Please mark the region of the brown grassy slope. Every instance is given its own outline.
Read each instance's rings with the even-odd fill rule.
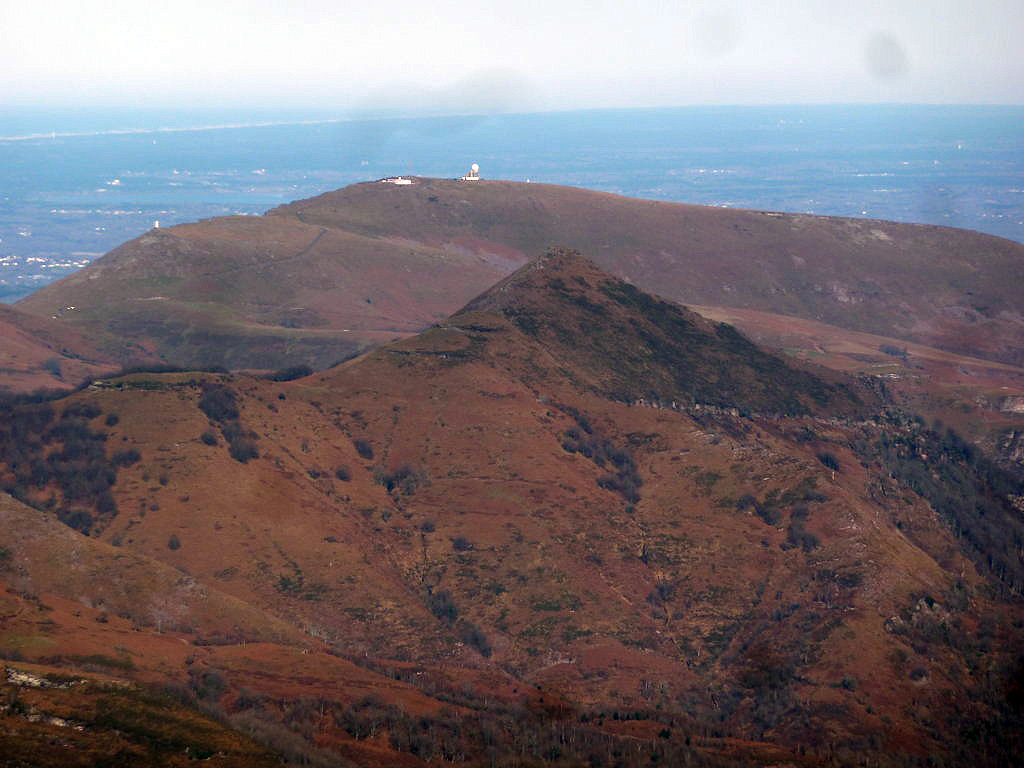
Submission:
[[[565,256],[538,261],[439,327],[307,379],[284,384],[233,377],[139,374],[75,397],[121,416],[106,441],[139,449],[143,460],[119,472],[114,491],[120,512],[98,535],[130,552],[158,559],[357,658],[387,656],[394,672],[439,666],[465,683],[502,671],[592,713],[670,712],[694,732],[760,740],[826,755],[834,744],[856,755],[887,749],[901,760],[958,750],[962,713],[994,721],[1003,716],[997,692],[979,687],[1003,679],[1019,607],[991,600],[993,586],[965,555],[941,518],[861,448],[887,435],[913,435],[912,425],[860,421],[843,388],[818,384],[835,400],[807,404],[813,413],[779,418],[773,399],[802,401],[815,377],[783,366],[774,368],[777,389],[766,388],[754,363],[771,364],[710,323],[630,292],[579,258]],[[751,411],[746,419],[725,409],[688,407],[696,385],[654,354],[662,322],[686,325],[669,352],[694,355],[682,372],[704,382],[716,366],[731,385],[714,390]],[[220,424],[199,410],[205,382],[235,391],[243,428],[256,434],[259,457],[242,464],[229,457]],[[622,349],[568,343],[562,335],[602,324],[624,327]],[[647,407],[609,396],[639,380],[656,386],[662,407],[677,398],[684,408]],[[816,457],[831,452],[841,469],[833,473]],[[200,440],[203,430],[217,434],[217,446]],[[407,671],[412,684],[433,677]]]
[[[878,480],[876,467],[863,472],[847,451],[838,453],[845,472],[829,477],[815,459],[815,452],[854,440],[858,432],[811,422],[785,424],[712,418],[704,423],[670,410],[632,408],[581,395],[558,371],[564,359],[535,350],[526,355],[513,325],[466,315],[447,326],[345,366],[330,380],[347,394],[335,403],[360,411],[352,433],[372,442],[390,471],[407,463],[427,473],[431,485],[397,497],[410,513],[414,538],[420,514],[435,525],[423,538],[437,581],[490,637],[498,659],[515,654],[533,675],[601,708],[620,695],[621,705],[642,706],[652,678],[660,682],[654,700],[666,705],[702,680],[744,679],[743,691],[732,687],[736,721],[776,723],[795,699],[817,725],[817,734],[838,732],[828,710],[857,723],[851,740],[882,731],[857,705],[900,712],[917,690],[908,681],[920,659],[882,629],[885,619],[914,610],[918,594],[951,593],[961,556],[937,519],[909,495],[894,496],[883,513],[865,496],[865,486]],[[585,415],[597,438],[632,452],[644,482],[634,506],[597,485],[610,471],[563,447],[570,430],[584,430],[553,403],[571,403]],[[772,489],[796,495],[771,526],[734,506],[747,493],[764,501]],[[823,545],[786,549],[799,506],[810,507],[811,529]],[[797,691],[771,681],[793,664],[809,682]],[[927,693],[937,704],[958,686],[935,677]],[[958,670],[965,662],[932,647],[924,655]],[[813,481],[823,501],[800,503],[798,489]],[[805,429],[816,436],[801,447],[783,437]],[[473,546],[460,554],[453,544],[463,538]],[[509,368],[528,388],[508,384]],[[913,543],[895,527],[896,518],[914,536]]]
[[[77,329],[54,319],[40,317],[0,303],[0,388],[16,392],[26,392],[36,389],[70,389],[84,379],[102,373],[107,373],[126,360],[125,354],[118,355],[99,349],[100,345],[86,337]]]
[[[224,595],[213,580],[204,584],[182,570],[84,536],[56,522],[52,514],[33,509],[0,494],[0,651],[10,667],[0,667],[0,764],[65,765],[70,743],[82,765],[117,758],[134,764],[178,765],[176,754],[202,758],[220,752],[225,765],[262,765],[279,759],[239,735],[239,729],[294,760],[316,756],[317,748],[279,725],[283,714],[298,701],[319,701],[321,707],[344,709],[372,694],[377,702],[414,715],[435,715],[444,705],[411,687],[327,653],[321,641],[255,606]],[[408,765],[407,761],[387,748],[352,745],[342,729],[321,727],[323,737],[342,742],[358,765]],[[42,679],[25,681],[7,674],[13,669]],[[217,721],[194,711],[197,700]],[[345,766],[334,752],[326,764]],[[174,697],[161,691],[169,685]]]
[[[283,384],[237,376],[137,373],[75,395],[69,402],[95,426],[115,412],[105,450],[138,449],[142,459],[118,471],[113,491],[119,511],[93,528],[108,553],[160,561],[198,589],[225,595],[306,635],[314,652],[246,645],[221,634],[168,654],[168,674],[185,675],[187,653],[234,684],[268,692],[280,713],[293,713],[315,739],[345,746],[337,723],[318,715],[322,706],[282,701],[324,696],[334,708],[318,643],[404,681],[362,680],[339,660],[329,673],[346,679],[340,699],[380,691],[391,703],[412,701],[411,686],[437,692],[487,720],[531,687],[561,728],[588,718],[652,735],[670,726],[670,743],[707,736],[728,756],[754,740],[793,753],[803,746],[815,761],[883,754],[893,765],[942,754],[954,762],[972,749],[970,722],[991,722],[995,734],[1012,722],[1005,689],[1021,607],[996,597],[999,587],[969,559],[941,516],[899,482],[871,449],[884,438],[908,448],[923,439],[911,422],[863,419],[870,394],[782,364],[707,321],[634,292],[576,256],[564,254],[538,260],[437,327],[317,375]],[[259,455],[240,464],[224,442],[230,420],[201,403],[217,387],[228,388]],[[10,635],[85,644],[92,616],[61,620],[59,633],[32,613],[32,630],[14,627]],[[493,722],[547,732],[518,710]],[[621,328],[621,348],[596,332],[581,344],[582,328]],[[616,394],[641,384],[646,406]],[[832,471],[817,458],[827,452],[840,469]],[[778,402],[805,406],[784,417]],[[44,549],[26,564],[53,562]]]
[[[916,341],[956,352],[1020,364],[1024,359],[1024,308],[1017,286],[1024,282],[1024,245],[980,233],[935,226],[714,208],[631,199],[575,188],[493,181],[471,184],[441,180],[423,180],[407,188],[384,184],[356,185],[274,209],[270,215],[376,236],[391,235],[431,244],[486,243],[532,256],[555,244],[584,251],[604,268],[646,290],[682,303],[755,309],[830,323],[847,328]]]
[[[322,368],[363,348],[411,332],[447,315],[452,308],[505,273],[475,254],[454,250],[441,250],[399,241],[380,239],[276,217],[227,217],[150,232],[123,245],[82,270],[25,298],[18,308],[38,314],[53,314],[69,304],[77,309],[63,315],[69,323],[108,332],[141,345],[171,362],[200,366],[223,365],[234,368],[269,368],[305,362]]]
[[[295,641],[302,636],[292,628],[268,618],[250,605],[206,588],[164,564],[83,536],[58,522],[53,514],[32,509],[3,494],[0,498],[0,547],[10,554],[4,563],[4,579],[17,591],[50,594],[145,625],[166,629],[183,629],[213,636],[237,636],[251,640]]]

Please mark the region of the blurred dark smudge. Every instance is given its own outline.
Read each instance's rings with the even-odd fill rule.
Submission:
[[[909,68],[907,56],[903,47],[899,40],[889,34],[881,33],[875,33],[865,42],[863,53],[865,64],[871,75],[877,79],[884,80],[893,80],[903,77]]]

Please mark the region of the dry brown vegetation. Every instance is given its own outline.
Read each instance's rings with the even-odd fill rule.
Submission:
[[[13,403],[12,412],[29,421],[40,406],[103,434],[103,460],[121,456],[110,492],[119,512],[82,534],[62,524],[45,500],[61,491],[49,477],[20,502],[0,499],[0,644],[11,665],[46,664],[50,674],[132,681],[143,698],[162,685],[173,697],[109,705],[122,714],[169,711],[168,726],[195,718],[194,736],[230,755],[276,753],[298,764],[417,765],[445,760],[468,765],[910,765],[1009,764],[1021,746],[1020,560],[1009,537],[1021,518],[1006,475],[945,431],[906,415],[872,383],[793,364],[753,348],[733,331],[639,294],[572,253],[543,258],[436,327],[315,375],[284,382],[234,374],[139,372],[109,380],[55,403]],[[134,740],[122,720],[94,721],[81,733],[30,721],[32,710],[61,716],[92,705],[70,688],[45,700],[10,682],[0,723],[18,744],[80,739],[98,758],[114,737],[125,751],[187,748],[153,730]],[[231,456],[228,429],[255,434],[259,455],[242,464]],[[606,337],[582,333],[596,319],[625,333],[621,351]],[[982,523],[949,507],[953,492],[969,492]],[[57,456],[65,442],[39,449]]]
[[[1024,279],[1024,245],[994,237],[942,227],[702,207],[630,199],[568,187],[490,181],[472,185],[438,179],[418,179],[410,186],[365,183],[283,206],[262,217],[225,217],[151,232],[120,247],[75,274],[43,288],[17,304],[19,309],[106,337],[130,341],[136,351],[192,367],[220,366],[271,370],[303,365],[321,369],[372,345],[418,331],[441,320],[485,288],[553,245],[576,247],[619,278],[671,301],[771,313],[889,337],[900,347],[909,341],[1019,366],[1024,360],[1024,307],[1018,287]]]

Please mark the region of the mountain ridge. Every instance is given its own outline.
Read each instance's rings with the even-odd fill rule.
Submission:
[[[506,316],[522,331],[543,344],[578,376],[586,372],[595,377],[589,385],[605,396],[628,402],[647,400],[655,403],[686,402],[785,413],[803,413],[828,404],[834,412],[861,404],[853,390],[841,394],[820,379],[761,351],[728,325],[714,323],[677,305],[654,299],[601,270],[577,251],[557,248],[533,260],[467,304],[448,321],[454,325],[475,312],[495,312]],[[574,311],[587,319],[580,326],[571,322]],[[822,369],[817,375],[830,375]]]
[[[321,368],[383,339],[414,332],[448,315],[485,288],[551,246],[574,247],[635,286],[679,303],[744,308],[787,314],[1014,364],[1024,362],[1024,307],[1012,286],[1024,279],[1024,246],[987,235],[933,226],[703,207],[632,199],[567,187],[499,181],[464,182],[417,178],[408,186],[368,182],[274,208],[262,217],[228,217],[152,232],[126,244],[73,275],[41,289],[18,304],[19,309],[49,316],[75,305],[64,321],[130,338],[174,364],[266,369],[302,363]]]
[[[0,650],[15,664],[41,664],[69,676],[98,661],[127,683],[175,685],[179,700],[299,761],[414,766],[441,759],[473,765],[525,762],[571,767],[582,764],[831,765],[875,760],[892,768],[934,762],[1006,765],[1022,745],[1020,628],[1024,626],[1021,483],[954,433],[902,410],[876,378],[858,379],[760,349],[732,328],[645,292],[573,250],[550,250],[413,334],[329,368],[285,381],[236,373],[141,371],[103,378],[62,399],[0,401],[0,483],[12,496],[0,509],[16,525],[0,526],[1,607]],[[102,588],[89,597],[89,575],[109,570],[128,563],[117,615],[101,617]],[[295,224],[291,254],[308,248],[321,224]],[[3,692],[48,714],[58,709],[10,683]],[[3,713],[4,724],[28,738],[34,725],[15,708]],[[152,605],[169,580],[188,598]],[[232,619],[209,615],[214,602]]]
[[[1024,245],[993,236],[938,226],[701,206],[630,199],[607,193],[538,184],[490,181],[475,186],[424,178],[410,187],[384,189],[393,185],[356,185],[271,210],[267,215],[298,216],[307,221],[375,232],[387,227],[410,237],[420,233],[428,242],[469,235],[535,255],[556,244],[585,251],[603,267],[643,288],[680,303],[746,307],[794,315],[963,351],[973,344],[993,348],[977,332],[965,343],[952,339],[953,333],[968,332],[971,321],[992,330],[1009,323],[999,342],[1013,344],[1010,328],[1017,335],[1021,307],[1004,280],[1020,278],[1024,269]],[[891,304],[905,304],[914,322],[892,313]],[[923,286],[934,308],[914,303]],[[998,359],[1020,361],[1019,352]],[[997,315],[1004,311],[1011,313],[1002,322]]]

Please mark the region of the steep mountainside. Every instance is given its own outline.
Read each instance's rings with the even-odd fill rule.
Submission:
[[[683,303],[759,310],[922,343],[967,355],[1024,364],[1024,304],[1017,286],[1024,282],[1024,245],[985,235],[941,227],[692,206],[631,199],[573,188],[508,182],[415,179],[409,186],[367,182],[280,207],[261,217],[228,217],[151,232],[124,245],[80,271],[19,301],[20,309],[49,317],[73,305],[65,321],[130,339],[175,364],[270,369],[303,363],[321,368],[371,344],[419,330],[446,316],[495,281],[553,245],[586,251],[599,265],[640,288]]]
[[[12,525],[0,526],[0,575],[10,587],[0,648],[27,661],[74,670],[98,652],[121,678],[179,683],[181,697],[269,746],[328,750],[358,765],[420,765],[440,759],[471,765],[818,765],[1007,764],[1022,744],[1022,485],[958,439],[887,406],[872,384],[791,364],[758,349],[734,331],[640,292],[571,252],[554,252],[527,265],[435,327],[304,379],[283,383],[235,375],[138,373],[105,381],[59,402],[11,406],[0,439],[3,487],[37,510],[6,502]],[[124,586],[110,592],[103,569],[122,561]],[[153,611],[154,587],[176,574],[175,590]],[[56,517],[83,532],[41,535]],[[112,609],[104,624],[95,615],[107,602]]]

